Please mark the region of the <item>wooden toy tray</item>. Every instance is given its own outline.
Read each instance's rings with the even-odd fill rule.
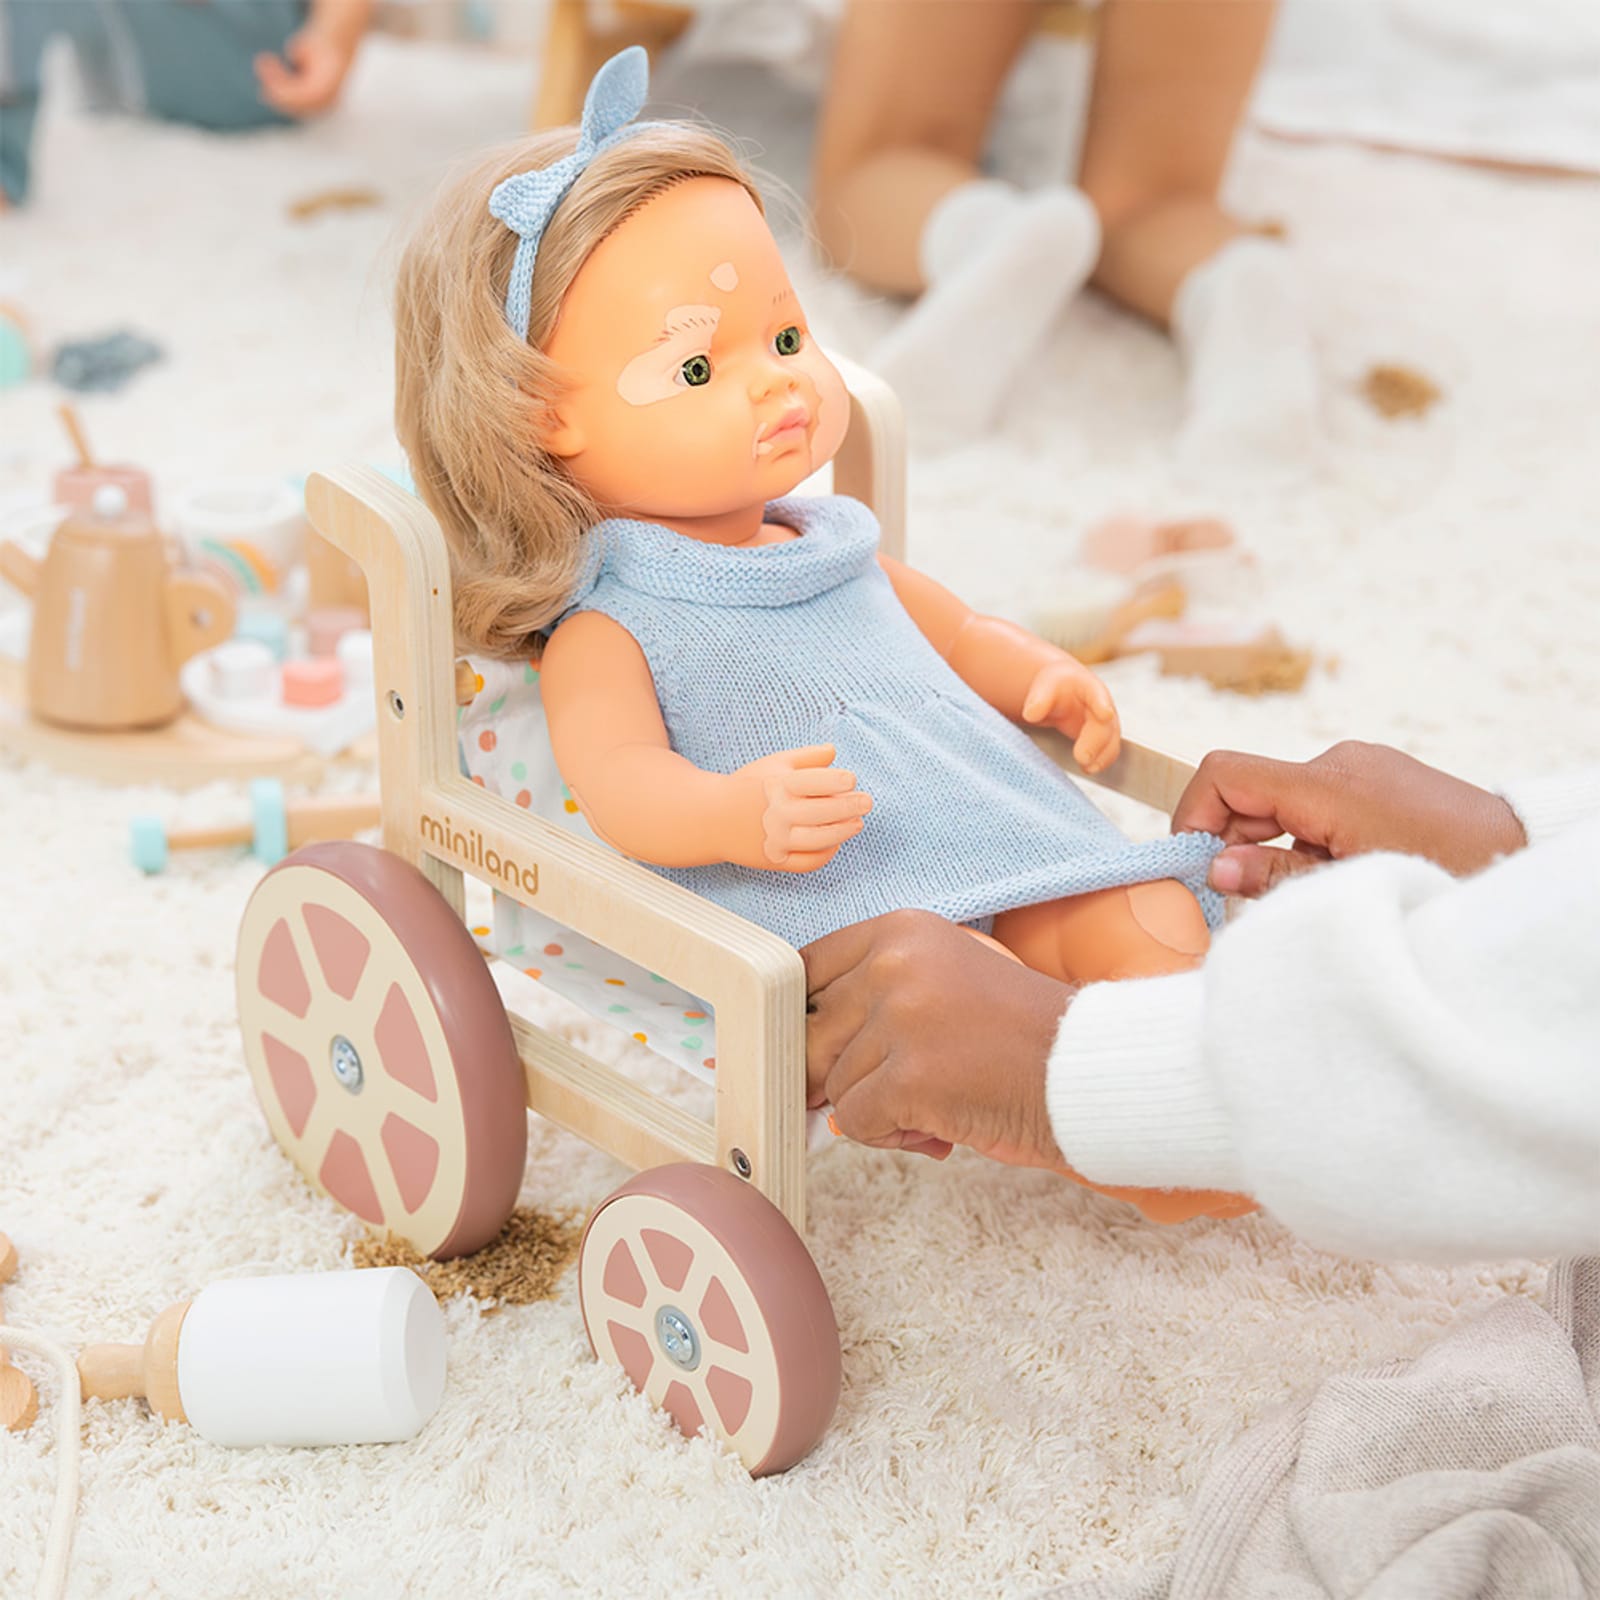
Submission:
[[[0,655],[0,753],[24,760],[39,760],[63,772],[104,782],[129,783],[153,782],[176,787],[191,787],[219,780],[274,776],[288,783],[316,783],[331,762],[294,737],[238,734],[220,730],[186,711],[164,728],[106,733],[72,730],[35,720],[26,708],[24,663]],[[336,759],[369,763],[376,759],[376,737],[368,733]]]

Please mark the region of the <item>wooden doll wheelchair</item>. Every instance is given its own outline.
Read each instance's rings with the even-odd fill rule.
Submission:
[[[529,1108],[610,1153],[638,1173],[594,1211],[579,1251],[579,1298],[592,1346],[691,1434],[706,1425],[756,1474],[784,1470],[809,1452],[829,1424],[840,1390],[839,1337],[824,1284],[804,1245],[805,983],[799,954],[776,936],[474,783],[461,771],[455,737],[457,703],[472,700],[477,674],[454,657],[450,571],[442,532],[421,502],[372,469],[353,467],[311,477],[306,502],[314,528],[364,570],[372,605],[384,848],[341,841],[304,846],[263,877],[241,920],[236,977],[246,1059],[274,1136],[311,1183],[369,1223],[440,1259],[490,1243],[514,1207],[523,1174]],[[717,1028],[714,1120],[702,1121],[509,1009],[463,920],[465,874],[707,1001]],[[904,547],[904,457],[898,404],[880,381],[849,370],[851,430],[835,464],[835,487],[873,506],[891,553]],[[1180,764],[1132,746],[1098,782],[1170,808],[1188,773]],[[1073,771],[1066,741],[1052,736],[1052,754]]]

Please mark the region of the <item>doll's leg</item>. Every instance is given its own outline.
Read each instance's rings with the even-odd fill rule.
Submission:
[[[1006,913],[996,919],[995,936],[1031,967],[1066,981],[1079,983],[1180,972],[1198,966],[1209,945],[1209,933],[1198,901],[1184,886],[1170,879],[1080,896]],[[1254,1202],[1244,1196],[1216,1191],[1139,1189],[1097,1184],[1064,1166],[1062,1174],[1093,1190],[1131,1203],[1156,1223],[1176,1223],[1202,1215],[1224,1218],[1240,1216],[1257,1209]]]
[[[1199,964],[1209,946],[1209,933],[1199,903],[1188,889],[1172,879],[1100,891],[1007,912],[995,919],[994,935],[1027,965],[1065,982],[1082,983],[1185,971]]]
[[[1251,233],[1222,209],[1216,195],[1271,29],[1276,0],[1108,0],[1102,19],[1080,181],[1099,211],[1106,239],[1093,282],[1121,303],[1172,330],[1189,366],[1190,422],[1180,446],[1196,461],[1215,448],[1246,446],[1303,460],[1314,446],[1315,369],[1298,288],[1285,245]]]
[[[1019,964],[1024,964],[1020,956],[992,936],[972,927],[963,927],[963,931],[987,948]]]
[[[843,17],[819,133],[814,185],[817,233],[834,262],[873,288],[923,297],[870,356],[871,363],[911,404],[914,423],[950,432],[982,427],[1058,312],[1086,279],[1098,252],[1099,228],[1091,205],[1066,185],[1028,193],[979,175],[979,162],[1002,85],[1037,16],[1035,0],[850,0]]]

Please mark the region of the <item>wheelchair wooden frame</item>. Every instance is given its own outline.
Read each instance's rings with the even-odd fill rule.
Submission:
[[[710,1124],[663,1100],[558,1036],[511,1013],[530,1108],[638,1170],[680,1160],[713,1163],[755,1184],[803,1233],[805,1130],[805,984],[799,953],[778,937],[658,876],[654,872],[487,792],[460,773],[456,742],[456,672],[449,563],[443,533],[422,502],[370,467],[351,466],[311,476],[305,495],[316,531],[354,560],[366,575],[371,604],[384,846],[421,869],[457,913],[464,916],[464,873],[477,876],[629,960],[705,999],[716,1013],[717,1061],[714,1119]],[[840,362],[851,393],[851,427],[834,465],[834,487],[874,507],[890,554],[904,549],[905,487],[904,431],[898,403],[882,381]],[[1119,762],[1093,780],[1153,804],[1171,806],[1192,768],[1127,743]],[[1053,736],[1045,743],[1054,759],[1075,772],[1065,741]]]

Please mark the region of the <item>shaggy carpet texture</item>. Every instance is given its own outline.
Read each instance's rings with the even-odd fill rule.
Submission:
[[[314,1451],[220,1450],[128,1401],[88,1406],[72,1595],[185,1597],[1023,1595],[1063,1579],[1121,1572],[1174,1550],[1205,1466],[1238,1430],[1326,1374],[1415,1353],[1449,1323],[1508,1294],[1539,1294],[1543,1270],[1515,1262],[1449,1270],[1343,1261],[1305,1247],[1265,1218],[1164,1230],[1069,1184],[959,1156],[942,1166],[838,1145],[812,1163],[810,1246],[833,1295],[844,1345],[844,1399],[818,1451],[785,1477],[755,1483],[706,1440],[684,1440],[588,1353],[570,1273],[553,1300],[497,1311],[449,1302],[450,1376],[441,1412],[411,1444]],[[1232,182],[1240,207],[1287,223],[1302,255],[1324,361],[1326,460],[1300,483],[1178,480],[1169,461],[1182,395],[1176,356],[1162,337],[1091,296],[1073,307],[1020,385],[997,435],[911,468],[911,557],[976,603],[1024,618],[1040,597],[1070,594],[1073,551],[1085,527],[1112,510],[1225,514],[1259,558],[1257,579],[1220,597],[1235,614],[1270,618],[1319,655],[1303,693],[1251,701],[1126,663],[1107,673],[1132,736],[1192,757],[1220,744],[1302,757],[1345,735],[1387,740],[1478,780],[1600,758],[1600,438],[1599,189],[1356,151],[1245,143]],[[246,1079],[234,1018],[232,941],[258,865],[211,853],[145,881],[125,856],[131,812],[210,821],[238,804],[226,786],[177,795],[88,783],[0,765],[0,1223],[22,1255],[6,1318],[67,1344],[140,1337],[159,1309],[224,1276],[340,1267],[357,1228],[304,1184],[270,1140]],[[0,229],[41,337],[51,342],[129,325],[166,345],[167,362],[83,411],[101,451],[150,465],[165,490],[213,471],[295,473],[348,458],[393,461],[384,251],[448,159],[522,126],[532,78],[523,62],[374,42],[343,115],[314,129],[216,143],[173,128],[82,119],[55,95],[41,134],[38,201]],[[54,1480],[50,1427],[0,1439],[0,1594],[23,1595],[34,1583]],[[0,494],[36,494],[64,455],[48,386],[0,395]],[[625,1176],[616,1163],[535,1122],[522,1200],[546,1208],[591,1207]],[[896,313],[796,262],[822,336],[859,353]],[[1413,365],[1444,391],[1425,418],[1385,421],[1356,392],[1373,363]],[[600,1028],[545,1003],[551,1024],[689,1102],[698,1092]],[[377,188],[382,206],[291,221],[285,207],[310,191],[349,185]]]

